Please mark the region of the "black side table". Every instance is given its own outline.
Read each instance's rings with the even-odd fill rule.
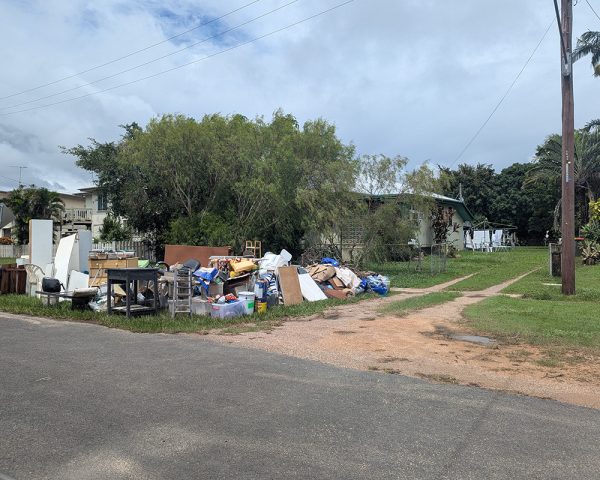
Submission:
[[[158,269],[140,268],[122,268],[118,269],[107,269],[107,289],[108,287],[107,310],[108,314],[115,312],[124,314],[128,317],[135,315],[157,314],[158,310]],[[138,281],[146,281],[153,282],[154,288],[153,307],[144,306],[137,303],[138,285]],[[112,303],[113,283],[125,283],[126,305],[119,307],[113,307]],[[132,292],[135,302],[131,302]]]

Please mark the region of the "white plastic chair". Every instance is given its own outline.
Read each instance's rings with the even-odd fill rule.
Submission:
[[[42,290],[42,281],[45,275],[41,267],[33,264],[25,264],[24,268],[27,274],[28,288],[28,294],[31,296],[35,296],[40,299],[42,297],[34,292]]]

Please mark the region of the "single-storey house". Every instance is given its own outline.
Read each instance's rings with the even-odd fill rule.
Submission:
[[[436,204],[447,208],[451,208],[453,213],[451,224],[449,227],[447,241],[459,250],[463,250],[465,245],[465,231],[472,227],[474,217],[465,204],[463,200],[456,199],[433,193],[428,195],[435,199]],[[428,214],[424,214],[420,221],[420,229],[418,239],[418,243],[422,246],[430,247],[434,242],[434,235],[431,221]]]
[[[419,222],[419,231],[410,243],[427,249],[434,245],[434,232],[432,223],[433,219],[432,210],[440,206],[448,219],[447,236],[447,243],[452,245],[457,249],[462,251],[465,247],[465,233],[471,228],[474,217],[465,204],[463,200],[432,193],[424,195],[431,200],[428,207],[422,207],[422,211],[416,210],[407,204],[406,213]],[[363,237],[361,229],[365,225],[358,221],[343,226],[340,238],[336,238],[333,243],[339,246],[344,259],[350,259],[356,250],[361,248],[360,242]],[[384,194],[382,195],[363,195],[363,197],[373,208],[391,201],[398,202],[399,194]]]

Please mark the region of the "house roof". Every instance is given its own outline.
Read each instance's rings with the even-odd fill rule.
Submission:
[[[453,207],[465,222],[471,222],[474,220],[474,216],[465,204],[463,200],[456,199],[435,193],[424,193],[423,195],[431,197],[437,202],[441,204]],[[399,194],[388,194],[370,195],[366,194],[363,196],[384,200],[397,198]]]
[[[463,200],[456,199],[434,193],[429,195],[442,204],[451,206],[456,209],[456,210],[463,219],[465,221],[473,222],[474,216],[465,204]]]

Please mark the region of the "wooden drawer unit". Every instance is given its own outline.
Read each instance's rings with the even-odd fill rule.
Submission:
[[[138,257],[132,257],[131,258],[117,259],[91,259],[88,261],[89,273],[89,286],[92,287],[101,285],[107,283],[107,276],[106,269],[113,268],[138,268]]]

